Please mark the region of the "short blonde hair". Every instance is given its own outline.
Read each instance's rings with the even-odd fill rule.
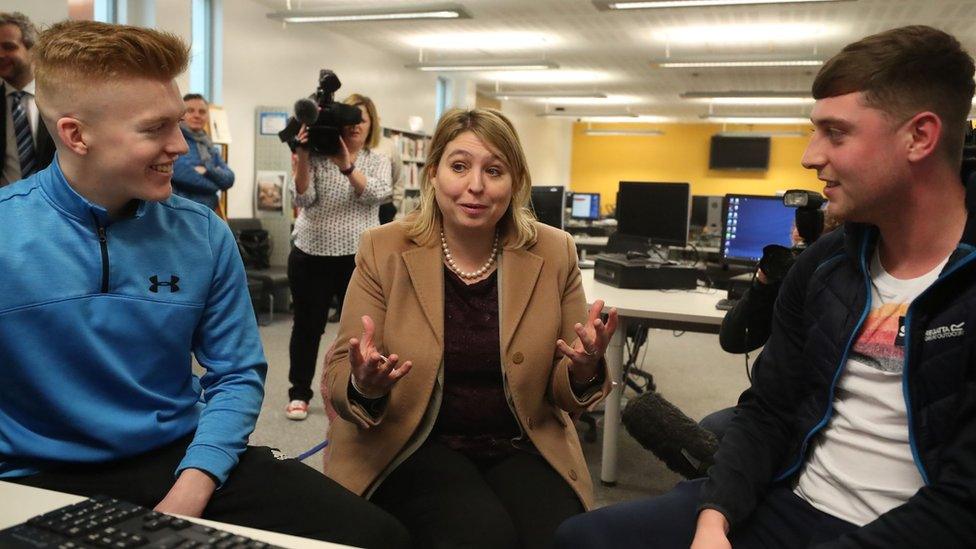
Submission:
[[[423,244],[430,244],[440,237],[435,233],[442,222],[442,214],[437,205],[432,180],[448,144],[461,134],[470,131],[487,145],[496,149],[512,174],[512,197],[508,208],[499,222],[500,231],[506,248],[515,249],[528,247],[535,243],[537,236],[534,216],[529,206],[531,193],[531,180],[523,149],[516,131],[510,120],[497,110],[482,108],[467,110],[455,108],[445,113],[439,121],[430,145],[424,169],[421,175],[421,201],[418,214],[408,219],[408,235]]]
[[[343,101],[346,105],[357,106],[355,107],[364,106],[370,119],[370,126],[365,143],[365,149],[370,150],[374,149],[378,146],[381,132],[377,110],[373,101],[368,97],[354,92]]]
[[[44,103],[46,97],[55,95],[71,97],[81,88],[119,78],[141,77],[169,82],[186,69],[189,53],[187,45],[176,35],[139,27],[88,21],[62,21],[41,32],[33,53],[34,68],[39,103]]]

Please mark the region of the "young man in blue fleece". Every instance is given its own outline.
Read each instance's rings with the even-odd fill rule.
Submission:
[[[179,127],[185,108],[174,78],[186,68],[187,48],[178,38],[152,30],[84,21],[58,23],[43,33],[35,49],[37,102],[43,120],[55,139],[58,153],[50,167],[17,184],[0,189],[0,223],[4,234],[0,257],[0,348],[0,479],[82,495],[105,494],[164,511],[360,546],[408,546],[406,530],[390,516],[298,461],[276,459],[269,448],[246,446],[261,407],[266,364],[247,291],[244,271],[232,234],[212,210],[170,194],[174,160],[188,149]],[[207,372],[199,379],[191,372],[191,352]]]

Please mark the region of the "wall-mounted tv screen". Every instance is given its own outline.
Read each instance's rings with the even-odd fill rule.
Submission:
[[[767,170],[769,165],[770,147],[770,138],[759,136],[754,137],[713,135],[711,139],[709,162],[709,169],[716,170]]]

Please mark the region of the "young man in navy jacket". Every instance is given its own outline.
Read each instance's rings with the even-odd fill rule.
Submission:
[[[755,369],[753,384],[740,398],[738,412],[721,444],[707,479],[680,484],[665,496],[608,507],[566,522],[559,532],[559,547],[689,547],[696,549],[770,547],[972,547],[976,540],[976,253],[976,189],[969,188],[969,205],[960,172],[965,125],[974,91],[974,62],[954,37],[930,27],[914,26],[887,31],[850,44],[822,67],[813,84],[813,135],[801,162],[824,180],[829,213],[847,222],[844,229],[823,237],[801,255],[786,279],[775,306],[772,334]]]
[[[162,511],[358,545],[381,547],[406,545],[406,531],[393,518],[298,461],[275,459],[270,449],[246,445],[261,407],[266,364],[247,290],[243,266],[230,230],[210,209],[170,194],[174,160],[188,149],[178,126],[185,109],[174,78],[186,68],[187,48],[177,37],[152,30],[85,21],[61,22],[42,33],[35,50],[37,101],[44,123],[56,138],[57,157],[50,167],[19,183],[0,189],[0,221],[5,237],[0,257],[0,363],[4,390],[0,403],[0,479],[83,495],[107,494]],[[191,370],[191,352],[206,371],[199,379]]]

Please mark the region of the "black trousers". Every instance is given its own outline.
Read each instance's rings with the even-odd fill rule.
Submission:
[[[416,547],[433,548],[480,548],[491,549],[551,547],[555,529],[566,519],[585,510],[575,493],[561,476],[540,456],[525,451],[493,463],[479,463],[439,443],[429,440],[384,480],[370,500],[400,520],[408,529]]]
[[[693,540],[697,521],[700,490],[706,479],[698,479],[691,481],[683,481],[670,491],[660,496],[627,502],[606,507],[570,519],[558,529],[556,546],[560,549],[615,549],[623,547],[638,549],[687,549]],[[732,529],[729,538],[735,549],[769,549],[810,547],[831,541],[859,527],[816,509],[793,493],[789,486],[781,484],[772,487],[746,521]]]
[[[223,486],[215,491],[202,518],[282,533],[357,546],[381,548],[410,546],[409,534],[397,520],[366,500],[355,495],[320,473],[296,460],[276,458],[270,448],[249,446]],[[100,464],[71,464],[30,476],[3,480],[87,497],[102,494],[152,508],[160,502],[175,482],[174,473],[192,439],[192,434],[154,451],[131,458]]]
[[[337,296],[340,309],[350,279],[355,268],[354,255],[336,256],[313,256],[293,247],[288,260],[288,275],[294,310],[293,326],[290,340],[289,399],[310,401],[313,394],[311,386],[313,380],[321,337],[325,330],[329,309],[333,296]]]

